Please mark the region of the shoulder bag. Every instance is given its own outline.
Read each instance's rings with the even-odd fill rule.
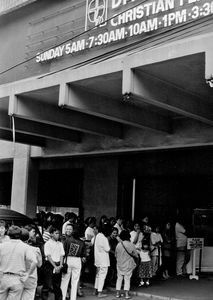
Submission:
[[[130,253],[126,248],[123,243],[122,241],[121,243],[122,245],[125,250],[129,255],[130,256],[135,260],[133,261],[137,264],[135,265],[138,265],[140,261],[140,259],[138,255],[137,257]]]

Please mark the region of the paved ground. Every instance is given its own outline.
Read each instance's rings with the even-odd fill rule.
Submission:
[[[213,276],[200,276],[198,281],[194,280],[190,280],[187,278],[174,278],[164,281],[153,281],[151,286],[147,288],[138,288],[134,289],[135,295],[145,295],[150,297],[151,299],[166,300],[211,300],[213,299]]]
[[[97,297],[93,295],[93,290],[87,288],[85,289],[84,290],[84,297],[79,297],[76,299],[89,300],[98,300],[98,298]],[[115,293],[112,291],[107,291],[107,294],[108,296],[102,299],[109,300],[117,300],[116,296],[115,298]],[[141,296],[134,296],[133,294],[132,299],[133,300],[149,300],[150,298],[151,297]],[[54,296],[51,294],[48,300],[54,300]],[[124,296],[121,296],[123,297],[119,298],[120,300],[124,300]],[[36,300],[40,300],[41,299],[40,297],[36,297]],[[55,300],[57,300],[56,298]]]
[[[172,278],[168,280],[164,281],[152,281],[150,287],[132,288],[131,290],[132,300],[146,300],[150,299],[155,300],[213,300],[213,275],[202,275],[198,281],[194,280],[190,280],[187,278]],[[84,297],[82,297],[82,300],[92,300],[99,299],[93,295],[93,288],[92,284],[85,284],[84,288],[82,289],[84,293]],[[107,289],[108,296],[103,299],[110,300],[115,300],[115,289]],[[54,300],[53,296],[47,300]],[[38,296],[35,300],[41,300]],[[119,299],[124,299],[123,297]]]

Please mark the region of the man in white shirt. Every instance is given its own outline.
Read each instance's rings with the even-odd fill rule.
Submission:
[[[37,285],[38,277],[37,272],[37,268],[35,268],[35,269],[30,275],[28,279],[24,284],[24,289],[22,295],[21,300],[25,300],[34,299]],[[28,242],[30,242],[29,236],[30,237],[29,233],[27,229],[22,228],[21,240],[27,244],[32,252],[35,254],[37,262],[37,267],[41,267],[42,263],[42,257],[40,249],[37,247],[29,245]],[[31,231],[30,227],[28,227],[29,229],[29,231]],[[28,268],[28,263],[27,265],[27,270]]]
[[[62,300],[62,292],[60,287],[61,285],[61,270],[63,263],[63,258],[65,254],[64,250],[63,245],[59,240],[60,235],[60,231],[57,229],[52,227],[50,231],[51,235],[51,239],[50,239],[45,243],[44,248],[44,253],[46,258],[45,267],[44,266],[45,271],[44,282],[42,292],[42,300],[47,300],[50,289],[53,287],[53,291],[55,295],[55,299],[60,300]]]
[[[21,234],[21,229],[17,226],[11,226],[8,231],[8,233],[10,240],[0,244],[0,278],[0,299],[3,300],[9,299],[20,300],[23,292],[24,284],[36,268],[37,262],[35,254],[31,251],[29,246],[24,243],[20,240]]]

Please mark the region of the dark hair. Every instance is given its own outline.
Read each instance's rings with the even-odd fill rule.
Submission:
[[[100,218],[100,221],[101,223],[104,219],[104,222],[107,218],[108,219],[106,215],[102,215]]]
[[[105,223],[100,227],[99,228],[99,232],[103,233],[106,237],[110,235],[110,228],[109,224],[105,224]]]
[[[117,231],[118,234],[118,228],[114,227],[112,227],[111,230],[110,234],[112,234],[112,232]]]
[[[121,231],[121,232],[119,236],[122,241],[129,241],[131,236],[130,237],[130,233],[126,230],[125,230]]]
[[[31,224],[29,224],[24,227],[27,231],[28,230],[29,233],[32,229],[36,230],[36,229],[35,225]]]
[[[131,220],[127,220],[124,225],[124,228],[129,231],[131,232],[134,228],[133,222]]]
[[[66,212],[65,215],[65,221],[70,220],[68,219],[73,219],[77,218],[77,215],[75,213],[71,212]]]
[[[88,225],[96,224],[96,218],[95,217],[91,217],[88,223]]]
[[[144,249],[144,246],[147,246],[149,251],[150,249],[150,245],[148,241],[146,240],[142,242],[142,249]]]
[[[8,230],[8,234],[11,239],[20,239],[21,235],[22,232],[20,227],[13,225],[11,226],[10,226]]]
[[[24,242],[28,240],[29,238],[29,232],[26,228],[22,228],[21,230],[21,234],[20,239]]]
[[[61,232],[60,231],[60,230],[55,227],[52,226],[49,230],[49,233],[52,234],[57,231]]]
[[[74,239],[79,239],[80,237],[79,231],[79,227],[77,226],[73,226],[73,230],[72,235]]]

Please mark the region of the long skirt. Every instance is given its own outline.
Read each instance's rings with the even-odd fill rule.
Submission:
[[[141,262],[139,266],[138,273],[139,278],[151,278],[152,276],[152,262],[150,261],[146,261],[148,262]]]

